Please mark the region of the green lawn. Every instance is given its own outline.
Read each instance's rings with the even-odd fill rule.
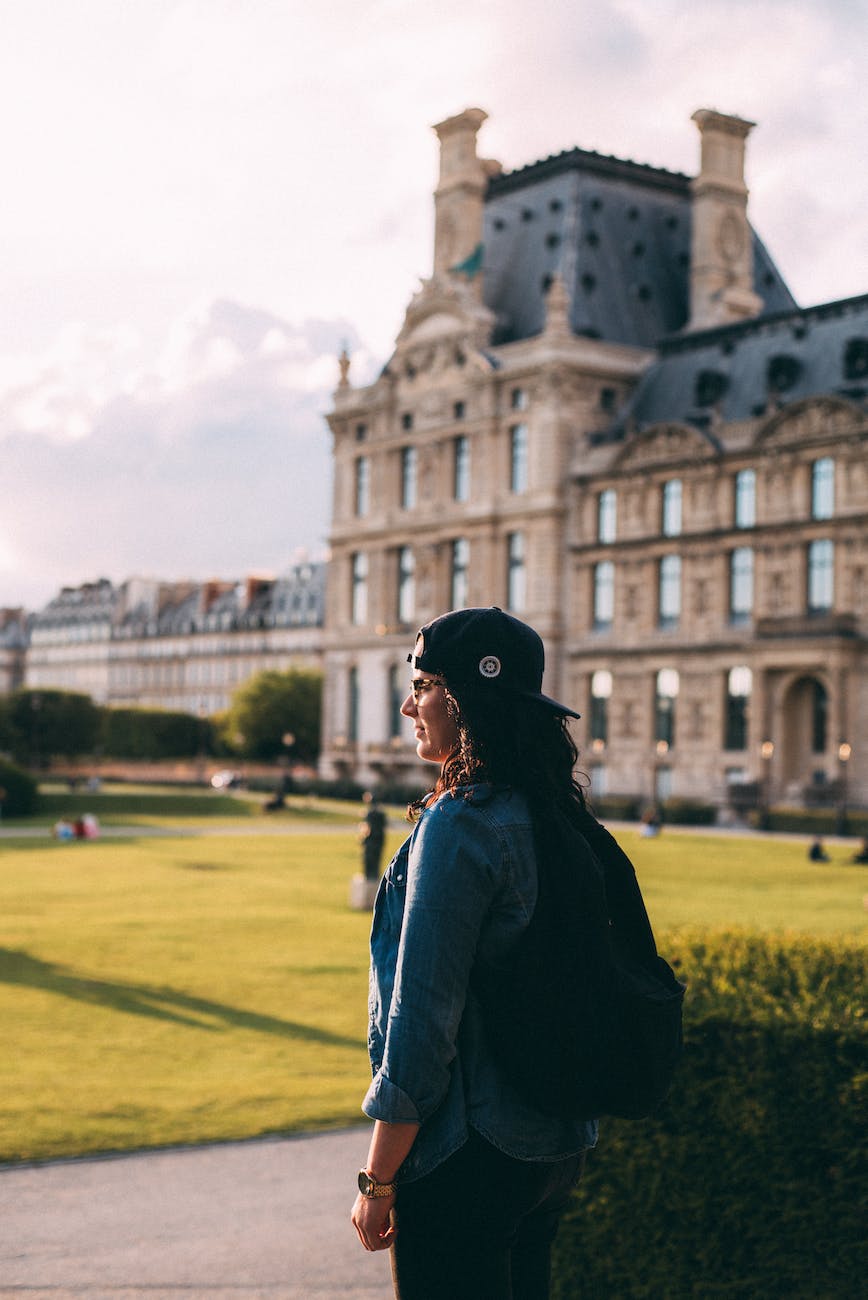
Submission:
[[[347,909],[348,882],[359,861],[355,831],[307,833],[277,837],[242,834],[61,844],[40,840],[0,840],[0,911],[3,917],[0,996],[5,1048],[0,1056],[0,1159],[17,1160],[325,1127],[355,1121],[369,1072],[364,1049],[369,917]],[[628,832],[621,837],[636,863],[657,932],[684,926],[727,926],[822,935],[856,935],[864,924],[868,872],[862,867],[807,864],[802,844],[671,834],[647,842]]]

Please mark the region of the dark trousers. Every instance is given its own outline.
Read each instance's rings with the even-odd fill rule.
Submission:
[[[548,1300],[550,1283],[550,1252],[561,1217],[584,1166],[585,1153],[557,1162],[531,1162],[510,1158],[474,1134],[463,1147],[428,1176],[399,1187],[395,1209],[397,1235],[391,1253],[395,1296],[400,1300]]]

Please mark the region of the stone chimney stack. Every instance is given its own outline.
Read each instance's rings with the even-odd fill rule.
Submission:
[[[701,134],[701,161],[699,174],[692,182],[692,236],[690,282],[690,329],[702,329],[726,324],[757,315],[764,305],[753,289],[753,255],[752,236],[747,217],[748,192],[744,177],[745,141],[755,123],[701,108],[691,116]]]
[[[469,281],[475,274],[473,258],[482,243],[484,197],[489,175],[498,170],[500,165],[478,158],[476,146],[477,133],[488,116],[482,109],[468,108],[459,115],[449,118],[434,127],[440,143],[440,173],[435,199],[434,276],[445,274],[452,268],[468,263],[466,273]]]

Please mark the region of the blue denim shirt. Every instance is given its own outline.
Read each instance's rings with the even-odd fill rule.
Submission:
[[[480,1007],[470,980],[475,961],[496,962],[528,923],[536,900],[537,877],[530,813],[522,794],[479,784],[441,796],[423,812],[413,832],[390,863],[378,890],[372,927],[368,1043],[373,1080],[361,1107],[369,1117],[389,1122],[419,1122],[420,1132],[398,1175],[405,1182],[424,1176],[465,1143],[471,1128],[508,1155],[525,1160],[556,1160],[596,1144],[597,1123],[546,1117],[525,1103],[505,1078],[486,1047]]]

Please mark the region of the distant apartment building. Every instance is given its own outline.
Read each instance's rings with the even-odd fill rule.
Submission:
[[[507,173],[477,154],[477,134],[486,114],[473,108],[438,125],[440,176],[435,195],[434,271],[411,300],[390,360],[372,385],[353,388],[345,354],[330,416],[335,472],[326,626],[323,774],[424,781],[400,703],[407,690],[407,658],[417,626],[451,607],[498,604],[531,622],[547,641],[547,691],[582,711],[576,732],[594,792],[727,803],[737,788],[754,787],[758,798],[800,802],[842,795],[868,806],[868,296],[800,309],[749,221],[743,157],[751,123],[704,109],[694,114],[702,153],[695,177],[575,149]]]
[[[0,608],[0,694],[6,694],[18,687],[23,682],[27,639],[27,615],[22,608]]]
[[[226,709],[236,688],[262,669],[321,668],[326,567],[321,563],[301,563],[277,579],[252,577],[243,581],[169,582],[134,577],[117,586],[105,579],[64,589],[32,618],[23,679],[29,688],[54,688],[87,693],[99,703],[163,708],[207,716]]]

